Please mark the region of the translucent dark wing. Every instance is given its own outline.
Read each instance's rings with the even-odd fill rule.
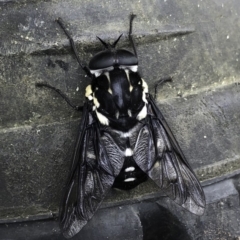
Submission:
[[[149,96],[148,102],[149,101],[147,121],[146,125],[140,130],[135,146],[135,161],[143,171],[147,173],[150,178],[161,188],[165,191],[167,195],[180,205],[195,214],[199,215],[203,214],[205,206],[205,197],[201,186],[198,180],[182,152],[166,121],[154,102],[152,96]]]
[[[105,197],[108,191],[111,187],[122,166],[122,155],[114,141],[109,134],[100,133],[100,128],[94,115],[89,111],[90,107],[89,103],[85,103],[79,131],[79,136],[77,140],[73,157],[73,161],[68,182],[66,186],[66,190],[63,201],[62,207],[60,210],[60,226],[65,237],[70,238],[77,234],[93,215],[96,211]],[[114,157],[118,159],[113,164],[110,163],[109,159]]]

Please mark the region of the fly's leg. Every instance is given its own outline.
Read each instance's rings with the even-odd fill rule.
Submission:
[[[158,88],[159,86],[166,82],[171,81],[172,81],[172,77],[167,77],[163,78],[157,81],[154,86],[154,99],[156,99]]]
[[[51,89],[58,93],[68,104],[70,106],[75,110],[77,111],[81,111],[83,110],[83,106],[79,106],[72,104],[69,98],[60,90],[54,87],[47,83],[36,83],[36,86],[39,87],[46,87]]]
[[[137,53],[136,48],[132,35],[132,29],[133,21],[136,16],[135,14],[131,13],[130,17],[129,30],[129,35],[128,33],[129,40],[131,44],[134,51],[135,56],[137,57]]]
[[[87,66],[83,64],[78,55],[77,52],[75,44],[70,34],[66,28],[64,24],[62,19],[60,18],[59,18],[56,20],[57,22],[63,30],[66,35],[68,38],[70,42],[71,47],[78,62],[81,68],[84,70],[88,77],[92,78],[93,76],[90,71],[88,67]]]

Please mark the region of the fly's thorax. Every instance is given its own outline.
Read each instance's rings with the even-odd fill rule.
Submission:
[[[146,95],[148,92],[148,86],[146,82],[141,78],[138,72],[133,71],[128,67],[121,66],[109,71],[104,71],[98,76],[93,79],[91,85],[87,86],[85,95],[88,100],[92,101],[93,105],[93,109],[92,110],[96,112],[96,116],[101,124],[106,125],[112,126],[114,128],[123,130],[132,128],[137,122],[143,119],[147,116],[147,103]]]

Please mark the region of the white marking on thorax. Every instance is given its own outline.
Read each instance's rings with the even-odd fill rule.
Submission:
[[[125,182],[131,182],[136,180],[136,178],[128,178],[123,181]]]
[[[125,72],[128,80],[130,83],[129,74],[129,70],[128,69],[124,69]]]
[[[96,77],[100,76],[102,74],[103,70],[90,70],[91,74],[94,74],[95,76]]]
[[[93,94],[92,90],[91,85],[88,85],[85,90],[85,97],[86,97],[90,100],[92,100],[93,99],[92,94]]]
[[[148,103],[147,99],[146,98],[146,93],[144,92],[142,92],[142,98],[143,102]]]
[[[148,93],[148,86],[146,82],[145,83],[144,79],[142,79],[142,83],[143,91],[146,93]]]
[[[107,72],[112,70],[115,68],[113,66],[106,68],[102,69],[90,70],[91,73],[95,75],[95,77],[96,77],[100,76],[103,72]]]
[[[140,120],[144,119],[147,115],[147,110],[146,103],[144,106],[137,116],[137,119]]]
[[[95,96],[93,98],[93,102],[97,109],[98,107],[99,109],[100,104]]]
[[[92,94],[91,96],[90,94],[87,98],[91,101],[93,100]]]
[[[146,82],[145,83],[144,79],[142,79],[142,86],[143,88],[142,99],[145,103],[149,103],[148,102],[146,98],[146,93],[148,93],[148,86]]]
[[[137,72],[138,70],[138,66],[136,65],[132,66],[130,66],[129,69],[134,72]]]
[[[108,91],[111,95],[112,94],[111,85],[109,72],[104,72],[104,73],[108,80],[109,86]]]
[[[100,123],[104,125],[109,125],[109,121],[108,118],[107,118],[102,114],[96,110],[95,109],[97,116],[97,117]]]
[[[117,110],[115,115],[117,120],[119,117],[119,111],[118,112]]]
[[[124,170],[126,172],[131,172],[135,170],[135,167],[129,167]]]
[[[124,152],[125,156],[132,156],[133,154],[133,152],[131,148],[126,148],[125,153]]]
[[[128,109],[128,113],[129,117],[132,117],[132,113],[130,109]]]
[[[128,66],[121,65],[120,67],[119,65],[119,69],[130,70],[133,72],[137,72],[138,70],[138,65]]]
[[[125,72],[129,83],[129,91],[131,92],[133,88],[133,86],[131,84],[129,76],[129,70],[128,69],[124,69]]]

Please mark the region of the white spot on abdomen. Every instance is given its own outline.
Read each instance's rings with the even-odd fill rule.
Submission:
[[[130,182],[135,181],[136,178],[128,178],[123,181],[125,182]]]
[[[131,172],[135,170],[135,167],[129,167],[124,170],[126,172]]]
[[[131,148],[127,148],[125,151],[125,156],[132,156],[133,154],[133,152]]]

